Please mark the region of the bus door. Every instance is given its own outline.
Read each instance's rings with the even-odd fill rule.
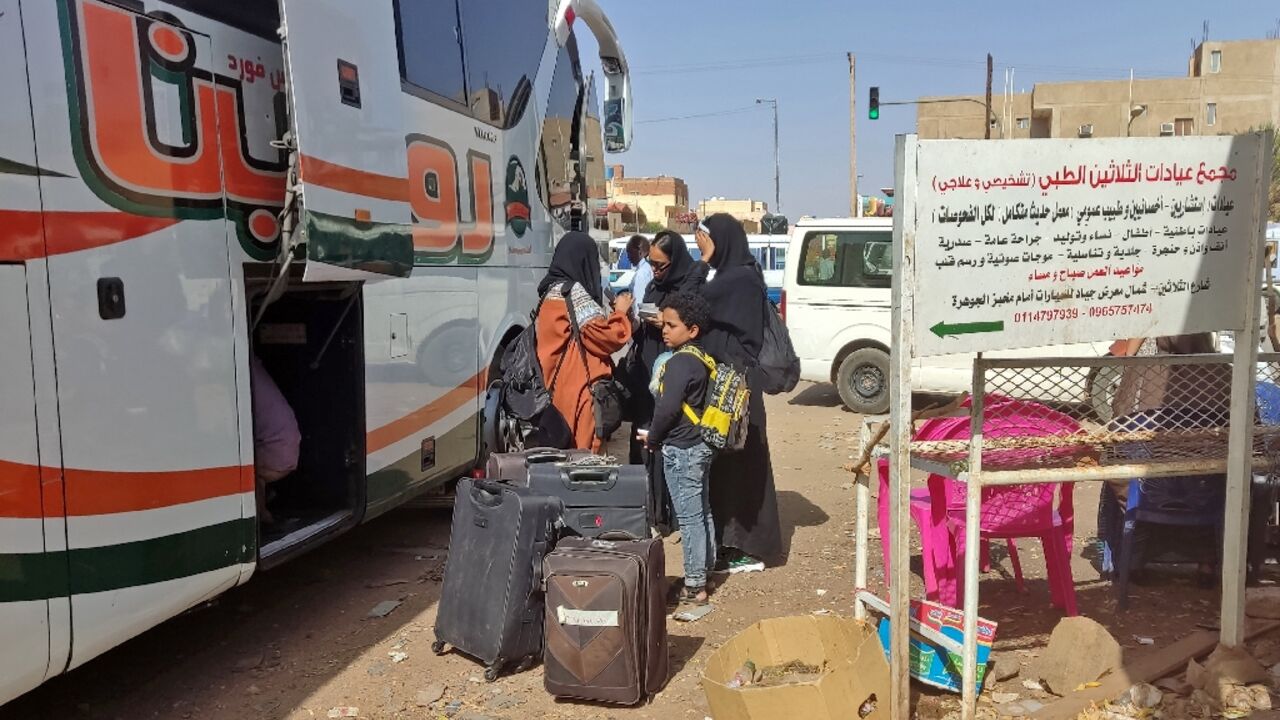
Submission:
[[[33,351],[38,344],[46,399],[51,388],[46,307],[38,343],[33,341],[32,316],[39,312],[43,283],[32,282],[44,274],[36,269],[44,251],[38,179],[39,172],[27,78],[27,62],[18,0],[0,0],[0,87],[9,101],[0,105],[0,339],[0,464],[0,627],[4,628],[4,647],[0,655],[0,705],[63,670],[69,653],[70,623],[67,597],[64,516],[57,467],[57,425],[46,418],[47,444],[42,453]],[[29,308],[28,294],[37,299],[36,308]],[[42,463],[52,463],[52,472],[43,472]]]
[[[231,161],[240,147],[235,115],[239,77],[228,77],[226,55],[215,61],[211,39],[165,11],[146,16],[107,0],[23,0],[21,7],[28,56],[46,248],[44,261],[28,267],[47,276],[46,314],[51,318],[66,519],[68,578],[74,636],[71,668],[236,584],[252,566],[256,544],[252,469],[242,464],[228,236],[233,234],[223,180],[242,176]],[[236,195],[249,197],[254,189],[246,185]]]
[[[437,206],[458,200],[441,176],[430,185],[412,186],[409,180],[394,13],[385,2],[376,8],[334,0],[280,0],[291,116],[302,188],[302,211],[297,223],[306,246],[306,281],[374,280],[391,276],[408,277],[414,265],[414,241],[409,223],[412,192],[431,193]]]

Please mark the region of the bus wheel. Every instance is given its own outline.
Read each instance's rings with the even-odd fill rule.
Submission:
[[[843,360],[837,372],[836,383],[841,400],[850,411],[861,414],[881,414],[887,411],[889,406],[889,356],[887,352],[874,347],[866,347],[853,352]]]

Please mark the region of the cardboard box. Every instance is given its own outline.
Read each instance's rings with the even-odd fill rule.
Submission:
[[[937,644],[923,639],[913,634],[910,639],[909,662],[911,677],[931,686],[960,693],[962,685],[962,656]],[[910,615],[924,626],[959,644],[963,642],[963,628],[964,616],[961,611],[929,601],[911,600]],[[981,692],[993,641],[998,627],[996,623],[979,617],[977,623],[978,635],[976,688]],[[889,653],[889,621],[880,621],[878,634],[885,653]]]
[[[740,633],[710,656],[703,672],[702,683],[714,720],[778,720],[782,718],[803,718],[807,720],[889,720],[889,669],[874,629],[868,624],[833,616],[797,616],[769,619],[756,623]],[[771,686],[731,688],[726,685],[747,659],[761,669],[797,660],[826,669],[818,680]],[[873,708],[863,715],[859,710]]]

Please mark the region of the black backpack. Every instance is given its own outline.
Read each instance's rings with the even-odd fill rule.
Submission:
[[[771,303],[765,300],[762,344],[756,364],[756,376],[761,391],[767,394],[777,394],[791,392],[797,385],[800,378],[800,361],[794,350],[788,330]]]
[[[558,362],[549,388],[545,382],[537,353],[536,324],[542,301],[532,311],[529,324],[508,347],[500,365],[502,384],[502,405],[508,415],[518,419],[526,447],[551,447],[559,449],[570,449],[575,443],[572,431],[564,417],[550,400],[564,360],[563,354]]]

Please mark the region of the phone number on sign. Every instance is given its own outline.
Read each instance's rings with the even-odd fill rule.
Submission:
[[[1079,319],[1082,311],[1078,308],[1050,308],[1040,310],[1016,312],[1013,316],[1013,323],[1025,323],[1050,322]],[[1086,312],[1087,317],[1096,318],[1154,314],[1154,307],[1147,302],[1137,304],[1121,304],[1089,307]]]
[[[1014,323],[1048,322],[1077,319],[1081,316],[1078,308],[1051,308],[1032,311],[1015,312],[1013,318]]]

